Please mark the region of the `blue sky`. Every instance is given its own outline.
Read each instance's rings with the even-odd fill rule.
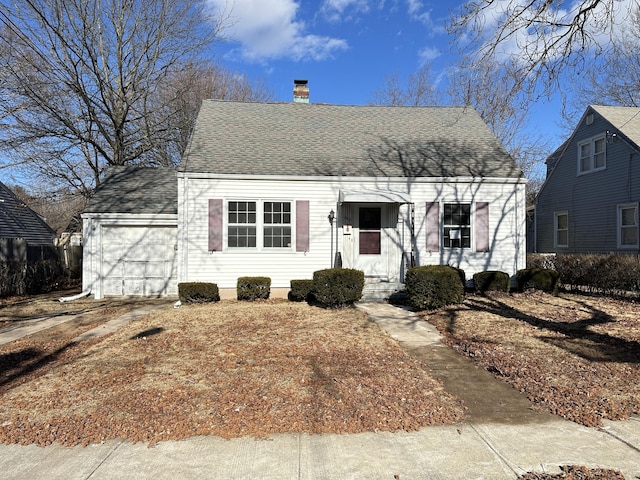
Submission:
[[[451,37],[446,33],[445,24],[450,17],[450,12],[459,8],[462,3],[424,0],[209,0],[216,9],[224,9],[229,16],[229,27],[222,33],[229,38],[214,49],[217,58],[230,70],[247,74],[251,79],[262,78],[274,90],[278,101],[291,101],[294,79],[309,79],[310,102],[359,105],[370,103],[374,91],[385,86],[385,76],[396,74],[403,81],[427,62],[435,83],[443,84],[456,60]],[[542,100],[532,107],[531,130],[550,136],[550,148],[555,148],[561,141],[559,123],[561,119],[558,103]]]

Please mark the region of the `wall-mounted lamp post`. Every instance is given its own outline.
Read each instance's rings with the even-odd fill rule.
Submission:
[[[331,248],[330,267],[333,267],[333,255],[334,257],[333,251],[334,247],[333,242],[333,229],[335,217],[335,213],[333,209],[329,213],[328,217],[331,227]]]

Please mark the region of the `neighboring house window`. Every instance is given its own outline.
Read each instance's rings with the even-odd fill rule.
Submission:
[[[444,226],[443,239],[444,248],[471,248],[471,204],[453,203],[445,203],[444,207],[443,228]]]
[[[290,248],[292,243],[292,221],[291,202],[281,202],[267,201],[263,202],[251,201],[228,201],[228,248]]]
[[[582,142],[578,143],[578,173],[581,174],[606,169],[606,142],[604,136],[598,136]]]
[[[618,242],[619,248],[636,248],[639,246],[638,237],[638,204],[627,204],[618,206]]]
[[[554,228],[555,234],[555,247],[565,248],[568,247],[568,212],[555,212],[555,218],[554,222],[555,224]]]
[[[255,248],[257,245],[257,238],[256,234],[257,230],[257,219],[256,210],[257,206],[256,202],[244,201],[231,201],[228,205],[228,246],[232,248]]]
[[[291,204],[288,202],[264,202],[264,240],[263,244],[265,248],[279,248],[291,246]]]

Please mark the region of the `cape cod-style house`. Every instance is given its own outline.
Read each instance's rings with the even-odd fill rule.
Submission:
[[[133,293],[146,295],[175,293],[177,282],[207,281],[217,283],[223,295],[234,296],[238,276],[266,276],[272,279],[272,295],[286,295],[292,279],[311,278],[315,270],[337,266],[363,270],[368,283],[388,293],[401,288],[406,270],[413,265],[448,264],[464,269],[468,277],[482,270],[502,270],[512,275],[525,266],[525,180],[520,169],[474,110],[467,107],[417,107],[349,106],[308,103],[307,82],[297,82],[293,103],[250,103],[204,100],[188,147],[177,171],[153,172],[163,178],[145,181],[149,169],[122,169],[111,194],[112,181],[106,178],[84,215],[85,245],[85,287],[96,296]],[[153,282],[144,278],[156,272]],[[172,176],[176,190],[167,183]]]

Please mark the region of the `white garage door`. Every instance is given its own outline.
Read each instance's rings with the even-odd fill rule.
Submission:
[[[158,226],[154,227],[142,226],[102,226],[102,283],[103,295],[113,296],[124,295],[131,295],[154,296],[172,294],[177,294],[177,277],[176,260],[177,226]]]

